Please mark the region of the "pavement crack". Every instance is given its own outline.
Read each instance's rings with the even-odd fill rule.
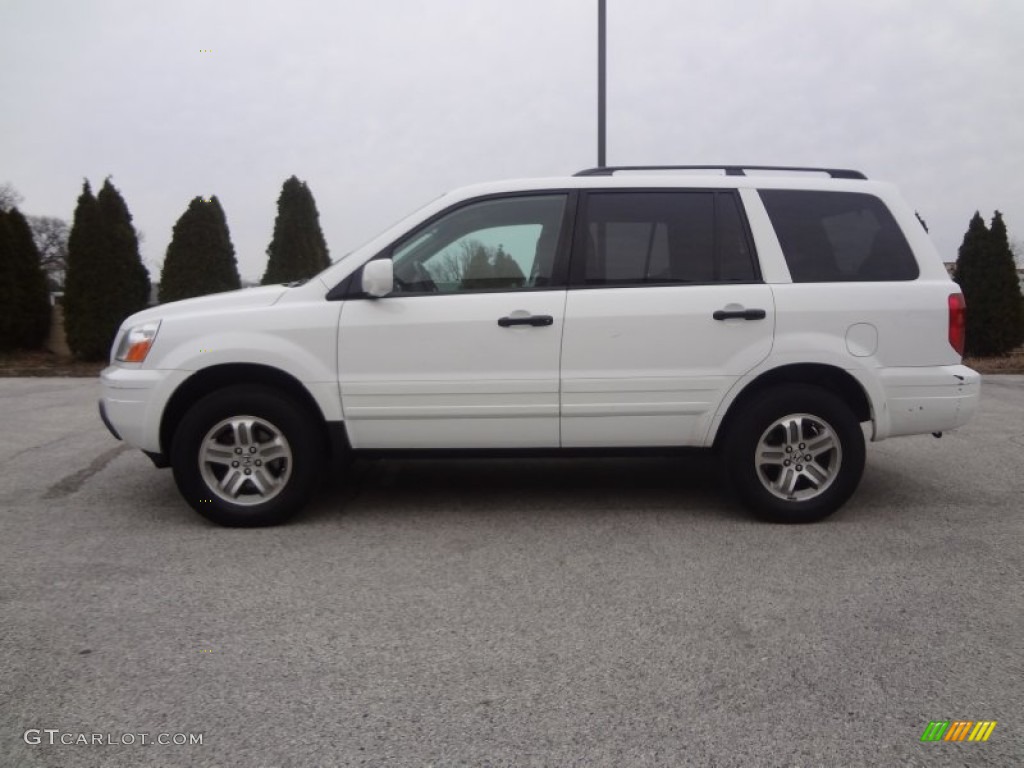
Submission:
[[[63,435],[40,444],[28,447],[20,450],[5,459],[4,462],[9,462],[27,453],[44,449],[56,444],[66,441],[70,437],[77,437],[85,434],[89,434],[96,431],[94,427]]]
[[[122,444],[107,451],[96,457],[84,468],[63,478],[49,487],[42,496],[43,499],[53,499],[67,496],[77,492],[93,476],[102,470],[119,455],[131,449],[130,446]]]

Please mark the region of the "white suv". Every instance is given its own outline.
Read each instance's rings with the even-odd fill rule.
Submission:
[[[592,168],[573,177],[491,183],[449,193],[303,284],[249,289],[152,307],[125,320],[102,378],[100,412],[111,433],[146,452],[158,467],[171,466],[182,496],[203,516],[228,526],[281,523],[305,504],[328,463],[369,454],[555,454],[704,447],[719,450],[739,498],[767,520],[790,522],[816,521],[840,507],[857,487],[865,462],[864,440],[946,431],[967,423],[979,403],[980,376],[962,364],[965,304],[921,225],[893,188],[848,170],[741,167]]]

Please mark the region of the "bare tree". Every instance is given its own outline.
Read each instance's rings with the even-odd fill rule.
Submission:
[[[456,285],[460,284],[467,272],[474,257],[478,252],[482,251],[486,254],[486,247],[477,240],[465,240],[458,243],[458,250],[454,252],[448,251],[438,259],[436,264],[430,263],[430,271],[435,282]]]
[[[0,187],[0,211],[6,212],[16,207],[23,201],[23,197],[17,191],[9,182],[5,182]]]
[[[41,264],[47,275],[50,290],[62,290],[67,266],[69,227],[68,223],[60,218],[43,216],[29,216],[28,221],[32,231],[35,243],[40,254]]]

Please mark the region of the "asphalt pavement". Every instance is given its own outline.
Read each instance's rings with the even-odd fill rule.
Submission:
[[[1008,766],[1024,764],[1024,376],[984,379],[981,411],[971,424],[938,440],[926,435],[871,444],[862,487],[842,511],[817,526],[788,527],[757,523],[735,504],[707,458],[364,462],[326,484],[307,513],[287,527],[257,530],[222,530],[201,519],[179,498],[170,473],[114,440],[97,419],[94,380],[0,378],[0,767],[263,766]],[[921,742],[929,721],[997,721],[988,742]]]

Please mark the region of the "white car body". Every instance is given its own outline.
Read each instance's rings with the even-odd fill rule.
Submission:
[[[473,186],[445,195],[302,285],[262,287],[156,306],[126,319],[120,334],[149,321],[160,322],[155,341],[143,363],[112,362],[101,376],[101,409],[115,434],[155,457],[166,457],[174,427],[165,421],[169,402],[182,385],[200,374],[241,365],[273,369],[301,386],[325,423],[343,427],[351,449],[530,449],[713,446],[736,399],[753,383],[783,369],[795,372],[819,365],[847,375],[862,389],[872,439],[950,430],[967,422],[979,403],[980,378],[950,344],[947,297],[959,292],[915,215],[890,184],[857,179],[774,176],[652,175],[641,178],[644,189],[738,190],[761,276],[757,283],[515,291],[329,300],[327,294],[419,224],[465,201],[524,192],[636,189],[637,175],[520,180]],[[913,281],[794,283],[780,242],[758,191],[768,189],[847,191],[877,196],[891,213],[918,260],[919,274]],[[714,320],[713,312],[729,306],[764,309],[763,321]],[[499,327],[497,317],[551,316],[547,327]]]

